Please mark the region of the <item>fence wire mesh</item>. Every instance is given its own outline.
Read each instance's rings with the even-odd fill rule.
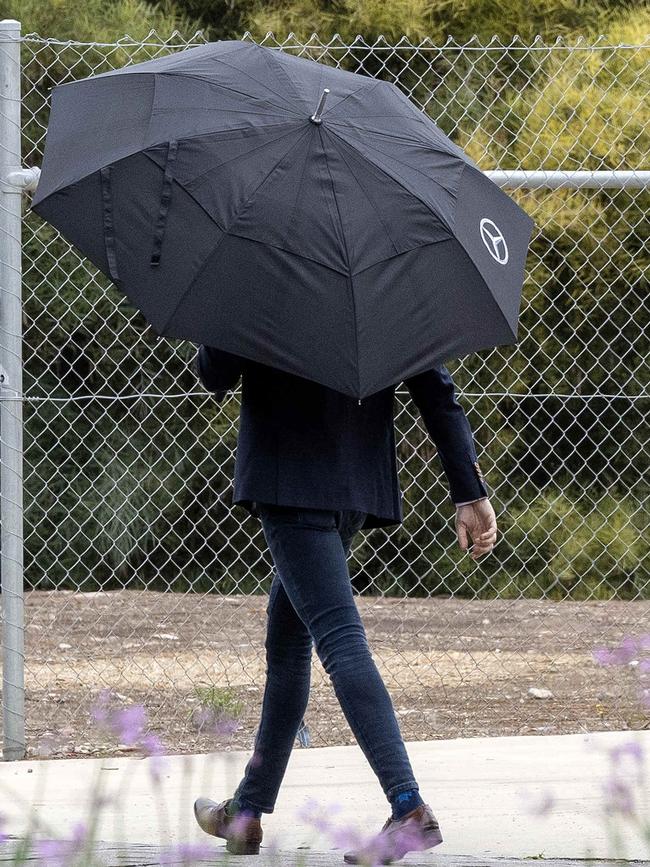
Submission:
[[[502,534],[492,556],[475,564],[457,551],[451,503],[434,448],[404,388],[397,389],[395,429],[406,520],[401,527],[358,534],[349,567],[372,651],[390,690],[405,740],[468,735],[638,727],[648,720],[635,704],[633,672],[615,682],[591,660],[591,649],[647,628],[650,593],[647,522],[648,298],[648,189],[571,189],[510,191],[536,221],[521,312],[520,342],[449,364],[475,435]],[[24,450],[26,626],[26,718],[28,755],[48,736],[56,754],[103,750],[90,729],[89,710],[101,688],[148,707],[153,727],[177,750],[209,748],[214,742],[195,711],[206,704],[237,716],[240,725],[230,742],[248,748],[258,722],[265,671],[265,605],[273,570],[260,525],[230,503],[240,391],[219,407],[192,377],[193,344],[158,339],[113,286],[51,227],[28,211],[26,200],[23,230]],[[605,40],[446,43],[442,45],[311,39],[306,43],[266,35],[263,45],[394,82],[484,169],[638,170],[648,167],[650,44],[612,44]],[[47,125],[49,90],[55,84],[203,43],[200,31],[187,41],[177,31],[166,41],[153,32],[140,43],[126,37],[113,44],[64,42],[32,34],[22,37],[23,166],[40,165]],[[326,676],[315,657],[307,721],[313,746],[354,742]],[[529,687],[548,687],[553,697],[536,700]]]

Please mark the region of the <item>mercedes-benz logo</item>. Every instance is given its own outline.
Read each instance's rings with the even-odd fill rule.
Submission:
[[[508,261],[509,254],[507,245],[503,234],[496,224],[491,220],[487,218],[482,218],[480,222],[480,232],[481,238],[492,258],[500,264],[505,265]]]

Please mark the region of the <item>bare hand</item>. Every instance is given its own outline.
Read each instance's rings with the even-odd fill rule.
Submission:
[[[468,536],[472,541],[471,556],[475,560],[492,550],[497,538],[497,529],[495,512],[488,498],[470,504],[458,506],[456,511],[455,524],[459,546],[464,551],[468,551]]]

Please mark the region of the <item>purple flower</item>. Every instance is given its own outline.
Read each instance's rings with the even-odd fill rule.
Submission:
[[[643,707],[650,708],[650,687],[644,686],[650,673],[650,633],[644,633],[634,638],[630,636],[624,638],[618,647],[612,649],[598,648],[593,651],[593,658],[601,665],[633,665],[638,675],[640,683],[639,698]],[[645,654],[645,658],[640,658]]]
[[[101,690],[97,698],[96,703],[92,706],[90,714],[92,720],[100,725],[105,724],[109,714],[108,706],[112,694],[110,690],[105,688],[106,689]]]
[[[83,822],[77,822],[74,827],[72,838],[67,840],[59,839],[48,839],[39,841],[36,845],[36,855],[50,867],[67,867],[83,850],[85,846],[88,830]]]
[[[593,657],[595,661],[604,666],[613,665],[627,665],[636,658],[639,650],[639,645],[638,640],[630,636],[627,636],[620,642],[619,646],[612,649],[602,647],[598,648],[593,651]]]
[[[146,721],[146,712],[143,706],[139,705],[134,705],[114,712],[109,721],[109,726],[120,742],[130,746],[135,745],[141,737]]]
[[[167,764],[164,754],[164,748],[162,743],[158,736],[150,732],[143,736],[140,740],[138,745],[146,757],[150,757],[149,772],[154,783],[159,783],[162,774]]]
[[[644,751],[642,745],[636,740],[630,740],[609,749],[609,755],[615,765],[620,764],[624,757],[628,756],[638,765],[642,765],[644,760]]]
[[[620,814],[626,816],[633,816],[635,811],[634,796],[632,789],[627,783],[616,777],[612,777],[603,784],[603,788],[605,796],[604,809],[608,814]]]
[[[235,835],[242,834],[247,828],[251,813],[245,810],[237,812],[230,823],[229,827]]]
[[[145,755],[152,758],[150,769],[153,778],[157,783],[163,766],[162,756],[164,752],[164,748],[158,736],[150,732],[144,733],[147,721],[147,714],[145,708],[141,705],[132,705],[125,708],[110,709],[109,702],[112,694],[107,690],[102,690],[96,703],[91,710],[91,718],[110,734],[117,739],[119,743],[140,748]]]
[[[397,853],[394,840],[381,832],[374,834],[363,844],[359,853],[365,862],[367,858],[370,865],[382,864],[385,859],[396,857]]]
[[[186,844],[184,843],[171,847],[163,852],[159,858],[160,865],[177,864],[190,865],[202,860],[215,859],[215,850],[207,844],[202,843],[196,844]]]
[[[224,717],[219,719],[215,725],[215,733],[219,735],[229,736],[235,732],[240,726],[239,722],[234,718]]]
[[[296,812],[298,817],[312,826],[322,833],[327,833],[332,827],[330,816],[335,813],[341,810],[341,805],[337,803],[331,804],[326,807],[313,798],[309,798]]]
[[[200,732],[206,731],[221,736],[229,736],[241,726],[237,719],[229,716],[222,711],[218,711],[211,707],[206,705],[200,705],[193,710],[192,717],[192,725]]]
[[[8,835],[3,830],[5,826],[6,822],[4,815],[0,813],[0,844],[4,843],[8,839]]]
[[[140,739],[139,744],[140,747],[147,756],[161,756],[164,752],[164,748],[159,737],[153,733],[148,733]]]
[[[146,711],[142,705],[134,705],[120,709],[110,709],[109,704],[111,692],[103,689],[96,703],[91,710],[91,716],[94,721],[107,730],[122,743],[129,745],[134,745],[141,735],[146,723]]]
[[[425,839],[425,835],[420,826],[413,822],[409,822],[395,830],[395,841],[398,848],[402,851],[407,850],[421,851],[427,849],[427,844]]]
[[[333,844],[338,848],[355,850],[361,859],[363,864],[372,865],[381,864],[386,857],[395,857],[396,852],[395,841],[383,833],[379,832],[368,837],[353,825],[336,825],[330,821],[331,814],[343,808],[341,804],[333,804],[325,807],[310,797],[296,813],[299,817],[321,832],[326,833]],[[413,848],[419,848],[421,844],[421,836],[420,831],[412,827],[403,831],[403,842],[409,841],[414,843]]]

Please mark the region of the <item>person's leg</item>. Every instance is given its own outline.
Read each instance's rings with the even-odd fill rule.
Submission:
[[[346,558],[348,557],[353,539],[365,521],[366,513],[359,511],[345,510],[338,513],[337,524],[338,531]]]
[[[344,546],[338,527],[343,513],[326,510],[260,505],[260,514],[266,539],[286,596],[314,642],[320,659],[331,680],[340,705],[355,736],[390,802],[397,794],[418,789],[389,694],[372,658],[361,619],[354,601]],[[266,765],[266,757],[272,762],[276,753],[287,757],[286,740],[291,734],[291,745],[300,721],[295,715],[291,732],[278,732],[271,726],[265,726],[258,745],[261,762],[247,769],[246,779],[238,788],[243,800],[253,804],[253,793],[265,792],[266,801],[258,795],[257,808],[268,813],[273,805],[273,788],[267,788],[267,778],[277,783],[276,772]]]
[[[245,768],[243,777],[233,796],[240,808],[251,808],[260,812],[272,812],[308,702],[311,671],[312,640],[311,635],[291,604],[276,569],[269,593],[267,608],[266,655],[266,680],[260,724],[256,736],[253,753]],[[345,553],[348,553],[354,536],[364,520],[364,512],[347,511],[339,515],[338,528]],[[259,766],[264,773],[252,775],[251,770]],[[272,760],[264,762],[263,755],[272,756]]]
[[[245,768],[244,775],[233,796],[242,809],[251,808],[260,812],[273,812],[276,799],[309,698],[311,669],[312,641],[309,632],[294,610],[276,570],[270,589],[267,608],[266,657],[266,679],[260,722],[252,755]]]

